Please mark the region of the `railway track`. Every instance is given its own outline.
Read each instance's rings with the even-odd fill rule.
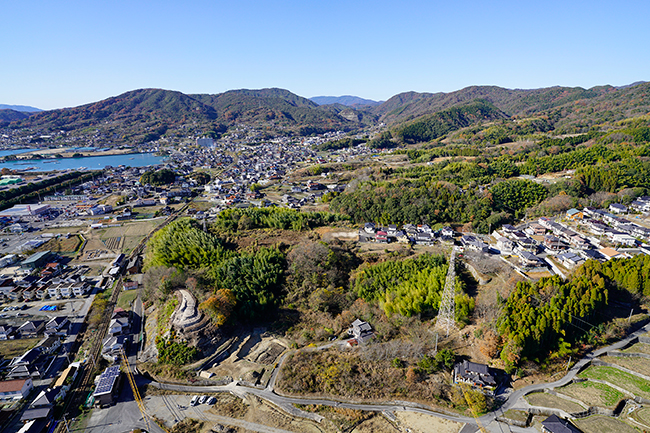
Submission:
[[[101,352],[103,340],[107,333],[110,323],[110,317],[122,289],[123,280],[120,276],[114,288],[108,305],[103,314],[103,319],[100,326],[96,332],[96,336],[89,352],[88,359],[84,365],[81,375],[81,379],[78,379],[78,385],[74,387],[63,412],[66,413],[72,408],[77,408],[85,403],[93,384],[95,376],[95,366],[99,359]],[[63,423],[59,423],[54,433],[62,433],[66,431],[66,427]]]

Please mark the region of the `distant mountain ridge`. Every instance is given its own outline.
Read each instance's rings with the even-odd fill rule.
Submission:
[[[7,109],[22,112],[37,112],[44,111],[40,109],[35,107],[20,105],[14,105],[0,104],[0,110],[4,110]]]
[[[258,139],[264,139],[278,134],[305,135],[330,131],[353,131],[383,123],[403,137],[437,137],[445,131],[504,118],[518,119],[542,117],[552,128],[562,127],[562,134],[650,113],[650,83],[641,82],[621,87],[599,86],[588,89],[577,87],[553,87],[537,89],[510,89],[494,86],[472,86],[449,93],[431,93],[403,92],[378,105],[349,106],[340,102],[318,105],[323,99],[310,100],[283,89],[273,88],[253,90],[247,89],[233,90],[218,94],[189,94],[161,89],[140,89],[82,106],[28,114],[12,110],[0,110],[0,126],[16,129],[29,128],[43,135],[64,131],[105,144],[147,143],[162,137],[211,135],[217,137],[233,128],[245,125],[253,128]],[[338,101],[350,103],[358,99],[340,99],[336,97]]]
[[[355,96],[347,95],[342,96],[318,96],[310,98],[309,99],[319,105],[323,105],[338,104],[350,107],[373,106],[373,107],[381,104],[384,101],[376,101]]]

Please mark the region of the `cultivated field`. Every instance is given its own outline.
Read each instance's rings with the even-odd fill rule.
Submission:
[[[101,239],[107,247],[116,251],[121,250],[122,253],[128,253],[134,249],[142,239],[150,233],[157,225],[161,223],[161,220],[138,221],[126,223],[119,227],[108,227],[101,235]]]
[[[575,424],[585,433],[638,433],[638,430],[623,422],[613,418],[599,415],[595,415],[586,418],[575,420]]]
[[[619,401],[625,398],[624,394],[604,384],[592,382],[580,382],[571,384],[562,388],[557,389],[558,392],[568,396],[579,400],[588,406],[595,406],[612,409],[617,405]]]
[[[627,373],[623,372],[612,367],[596,366],[592,366],[580,374],[579,376],[592,379],[602,380],[616,385],[638,396],[645,398],[650,398],[650,382]]]
[[[582,412],[587,408],[576,403],[554,395],[542,392],[535,392],[524,397],[530,405],[550,408],[554,408],[564,410],[569,413]]]

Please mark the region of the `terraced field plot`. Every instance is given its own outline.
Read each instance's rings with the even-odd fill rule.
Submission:
[[[631,370],[650,377],[650,359],[638,357],[603,357],[602,360]]]
[[[629,353],[639,353],[650,354],[650,344],[642,343],[637,343],[633,345],[626,349],[622,350],[622,352]]]
[[[556,389],[557,392],[579,400],[588,406],[595,406],[613,409],[617,405],[619,401],[625,398],[625,395],[615,389],[604,384],[586,381],[586,382],[573,383],[564,387]]]
[[[638,396],[645,398],[650,398],[650,382],[630,374],[623,372],[612,367],[598,366],[592,366],[578,375],[581,377],[592,379],[603,380],[622,388]]]
[[[646,407],[635,412],[634,415],[635,419],[639,422],[649,427],[650,427],[650,408]]]
[[[638,430],[623,422],[613,418],[600,415],[595,415],[586,418],[575,420],[575,424],[585,433],[638,433]]]
[[[586,408],[576,403],[554,395],[542,392],[535,392],[524,397],[530,405],[564,410],[569,413],[581,412],[587,409]]]

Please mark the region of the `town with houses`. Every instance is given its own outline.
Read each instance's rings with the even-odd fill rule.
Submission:
[[[6,303],[0,314],[0,340],[39,340],[35,347],[1,361],[0,399],[8,404],[0,413],[0,418],[36,430],[53,422],[55,406],[65,398],[83,361],[73,351],[94,295],[119,282],[124,290],[135,290],[141,285],[136,277],[143,262],[139,254],[128,256],[105,241],[105,247],[83,253],[89,264],[70,264],[70,257],[50,250],[36,251],[55,237],[82,236],[82,250],[95,231],[105,230],[148,219],[167,218],[182,209],[185,215],[208,221],[226,207],[277,206],[297,209],[317,204],[325,193],[342,193],[347,185],[322,173],[305,182],[287,180],[299,168],[332,162],[343,163],[370,157],[378,152],[361,146],[332,152],[324,156],[312,150],[323,138],[305,140],[299,145],[280,139],[252,146],[229,140],[196,139],[196,145],[171,152],[161,165],[150,167],[107,167],[91,179],[65,191],[58,191],[34,204],[19,204],[0,212],[3,235],[0,245],[0,299]],[[650,196],[641,196],[627,206],[614,202],[606,209],[570,209],[565,214],[525,221],[516,227],[506,224],[487,235],[459,231],[449,226],[435,228],[414,222],[399,226],[367,222],[357,231],[359,243],[398,243],[428,247],[438,243],[484,254],[498,256],[521,275],[544,272],[563,276],[588,259],[604,261],[636,254],[650,254],[650,229],[635,222],[636,215],[650,213]],[[96,379],[91,404],[97,407],[107,407],[113,404],[126,379],[119,367],[125,358],[137,354],[142,311],[114,308],[99,354],[109,365]],[[500,373],[486,365],[465,360],[454,366],[453,379],[493,396],[500,384]],[[348,346],[365,344],[373,338],[373,330],[367,322],[357,319],[350,324]],[[149,170],[173,169],[177,178],[171,185],[157,186],[143,184],[140,179]],[[20,186],[27,177],[32,182],[55,174],[35,176],[26,171],[3,176],[8,188]],[[217,177],[202,185],[191,177],[197,167],[220,171]],[[78,234],[54,235],[46,229],[82,227]],[[208,204],[203,211],[183,206],[196,197]],[[254,185],[277,185],[276,195],[262,194]],[[116,195],[122,198],[111,205],[104,199]],[[123,245],[118,237],[113,246]],[[337,139],[337,134],[324,139]]]

